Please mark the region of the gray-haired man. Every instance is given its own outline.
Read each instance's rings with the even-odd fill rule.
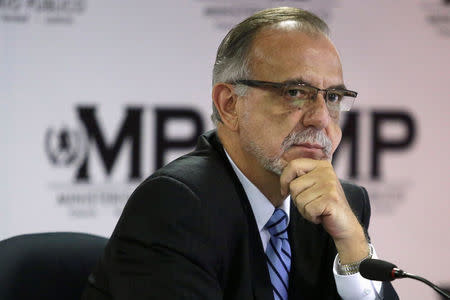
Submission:
[[[376,299],[384,295],[384,299],[397,299],[391,285],[368,281],[358,274],[358,263],[375,254],[366,234],[370,216],[370,207],[366,189],[338,180],[331,163],[332,155],[341,140],[341,130],[338,124],[340,112],[350,109],[357,94],[344,86],[342,68],[338,53],[328,36],[328,26],[314,14],[295,8],[276,8],[259,12],[240,23],[229,32],[219,47],[213,73],[213,119],[217,129],[200,136],[196,150],[160,169],[142,183],[130,198],[99,264],[90,277],[84,299],[337,299]]]

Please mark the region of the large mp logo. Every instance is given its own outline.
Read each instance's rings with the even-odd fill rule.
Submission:
[[[352,111],[345,114],[342,126],[343,136],[342,142],[334,154],[333,163],[338,173],[343,177],[348,178],[367,188],[373,204],[378,212],[390,213],[397,206],[408,198],[409,187],[413,178],[396,175],[392,176],[392,173],[399,173],[385,163],[388,157],[398,153],[408,152],[413,146],[417,136],[417,128],[415,119],[410,112],[401,110],[376,109],[368,111]],[[342,160],[347,163],[342,165]]]
[[[111,129],[104,126],[97,114],[97,107],[91,106],[81,106],[76,108],[80,127],[71,129],[66,126],[59,128],[49,128],[45,135],[45,148],[48,158],[53,165],[60,167],[74,167],[74,182],[88,182],[91,178],[90,170],[91,156],[94,150],[98,153],[100,163],[104,168],[104,178],[110,176],[118,159],[119,155],[128,155],[128,177],[122,180],[134,181],[142,179],[143,136],[144,111],[143,107],[127,107],[124,111],[122,119],[115,134],[111,134]],[[159,108],[153,110],[155,118],[155,125],[150,129],[154,131],[153,152],[153,169],[158,169],[166,163],[165,158],[169,151],[190,150],[195,146],[198,136],[204,132],[204,125],[200,113],[191,108]],[[179,137],[170,137],[167,131],[168,124],[177,121],[189,122],[194,129],[189,136]],[[121,150],[128,144],[128,154]],[[107,140],[106,136],[114,136],[112,140]]]
[[[158,107],[152,110],[141,107],[126,107],[118,120],[114,130],[106,126],[99,115],[99,108],[95,106],[78,106],[75,111],[79,124],[77,128],[61,127],[51,127],[45,132],[44,145],[49,162],[55,169],[55,174],[59,174],[56,169],[70,171],[71,176],[66,178],[56,177],[50,184],[54,191],[57,205],[67,209],[69,215],[79,218],[95,217],[101,214],[120,214],[125,203],[131,192],[142,179],[154,170],[159,168],[168,162],[167,156],[172,152],[187,152],[195,146],[198,136],[204,132],[204,124],[200,113],[192,108],[179,107],[171,108]],[[189,127],[193,129],[190,133],[182,136],[172,136],[167,129],[178,122],[179,126]],[[154,122],[149,128],[145,128],[143,124],[151,124],[145,120],[150,114]],[[143,152],[147,143],[151,145],[150,151]],[[126,163],[120,165],[121,158],[127,158]],[[150,162],[151,166],[146,166],[144,162]],[[151,141],[149,136],[154,137]]]
[[[382,178],[382,173],[381,169],[382,163],[382,157],[390,152],[396,152],[408,150],[415,140],[416,134],[416,128],[414,119],[408,112],[404,111],[380,110],[374,110],[369,113],[371,130],[369,161],[369,176],[371,180],[378,180]],[[352,111],[347,113],[345,121],[342,126],[343,138],[340,146],[350,145],[348,173],[350,178],[357,179],[361,176],[360,168],[363,163],[360,156],[361,137],[360,132],[362,115],[360,111]],[[393,138],[382,135],[383,130],[393,125],[397,125],[403,128],[403,135]],[[338,160],[342,147],[338,147],[333,157],[334,161]]]

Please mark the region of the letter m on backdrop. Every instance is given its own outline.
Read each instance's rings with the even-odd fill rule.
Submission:
[[[141,145],[141,122],[142,108],[130,107],[126,108],[126,113],[119,130],[115,138],[111,143],[107,143],[99,125],[96,115],[96,107],[77,107],[78,116],[85,128],[88,138],[89,147],[96,146],[107,175],[110,175],[114,165],[118,157],[121,148],[125,142],[129,142],[131,146],[129,161],[130,161],[129,180],[135,180],[141,177],[140,171]],[[77,171],[76,178],[77,181],[89,181],[89,176],[88,170],[89,162],[89,149],[85,157]]]

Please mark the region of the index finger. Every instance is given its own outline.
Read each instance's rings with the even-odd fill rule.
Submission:
[[[280,177],[281,194],[285,197],[288,193],[289,189],[289,183],[296,178],[306,174],[316,168],[316,167],[320,161],[308,158],[301,158],[290,161],[284,169]]]

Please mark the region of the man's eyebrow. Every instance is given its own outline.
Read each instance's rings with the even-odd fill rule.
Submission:
[[[345,85],[346,84],[339,84],[337,85],[333,85],[328,87],[327,89],[345,89],[345,90],[347,89]]]
[[[283,82],[285,84],[304,84],[309,86],[316,87],[307,81],[302,78],[296,78],[294,79],[290,79]],[[326,88],[327,89],[347,89],[345,85],[346,84],[339,84],[337,85],[333,85]]]

